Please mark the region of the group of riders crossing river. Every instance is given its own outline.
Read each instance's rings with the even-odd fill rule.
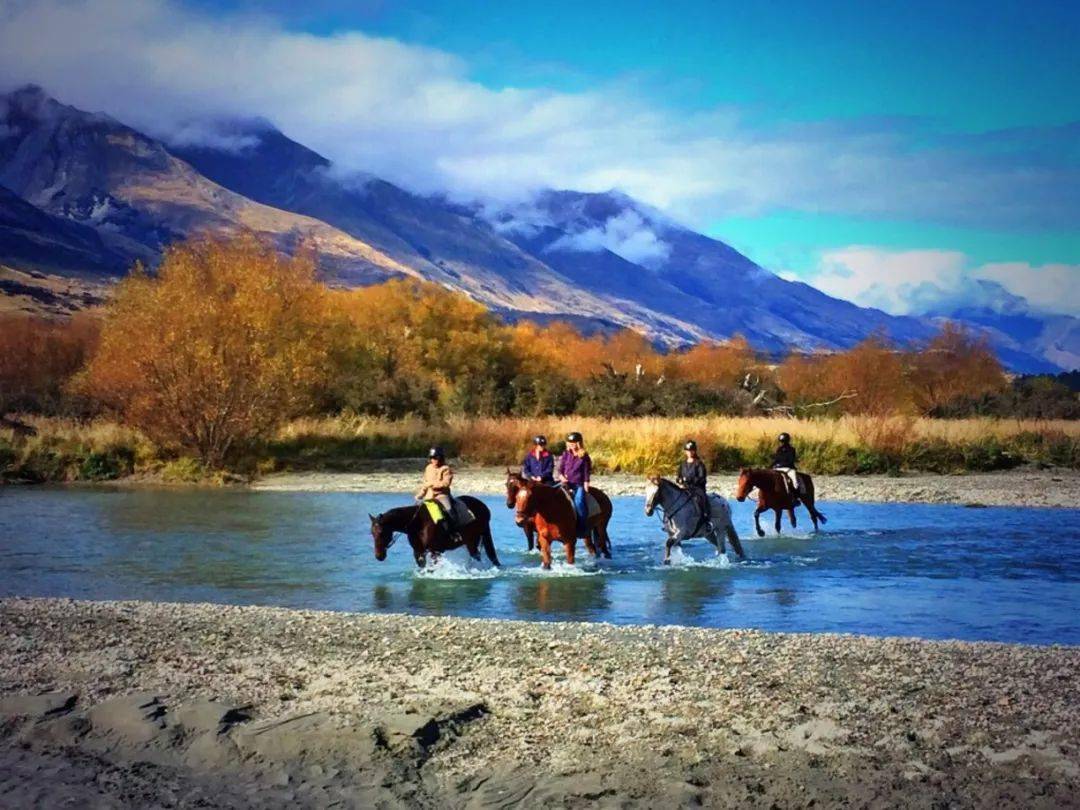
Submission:
[[[506,470],[506,506],[515,510],[515,521],[525,534],[529,552],[538,547],[544,569],[552,566],[551,546],[558,541],[564,545],[567,564],[574,564],[576,540],[581,539],[592,556],[612,557],[607,527],[612,515],[612,501],[591,482],[593,466],[581,432],[567,434],[564,452],[556,458],[547,448],[547,437],[536,436],[518,471]],[[452,495],[454,472],[442,447],[431,447],[415,504],[370,516],[376,558],[381,561],[399,534],[407,537],[418,567],[446,552],[464,545],[472,558],[479,561],[481,547],[492,564],[499,565],[491,531],[489,509],[477,497]],[[667,535],[664,562],[669,563],[672,549],[688,539],[705,538],[714,545],[718,554],[725,553],[727,539],[740,558],[746,558],[725,497],[707,491],[708,471],[694,440],[684,443],[685,457],[679,465],[674,480],[650,475],[645,486],[645,514],[660,510],[662,526]],[[788,433],[780,433],[770,469],[741,469],[734,497],[742,503],[756,489],[755,530],[763,537],[760,515],[771,509],[775,514],[775,530],[780,532],[782,512],[787,512],[793,528],[797,525],[795,508],[805,506],[816,530],[827,519],[815,508],[813,479],[797,469],[798,456]]]

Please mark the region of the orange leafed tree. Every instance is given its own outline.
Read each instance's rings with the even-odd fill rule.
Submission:
[[[332,325],[326,289],[315,280],[315,265],[310,256],[285,257],[251,235],[224,240],[193,240],[168,249],[155,277],[138,270],[122,282],[107,312],[99,347],[81,381],[84,390],[158,443],[194,452],[209,466],[221,466],[232,451],[271,432],[283,420],[306,410],[329,374]]]
[[[698,343],[684,353],[671,356],[667,372],[674,377],[696,383],[705,387],[715,387],[734,388],[741,384],[745,376],[755,365],[755,355],[748,341],[741,336],[737,336],[726,343],[710,342]]]
[[[912,392],[917,407],[924,413],[933,413],[936,409],[964,398],[973,398],[1002,391],[1007,381],[1000,363],[984,338],[977,337],[957,324],[947,323],[938,334],[920,351],[912,355],[909,375]]]
[[[78,315],[68,321],[50,321],[11,314],[0,318],[0,415],[8,411],[21,410],[55,413],[65,411],[67,384],[81,369],[98,341],[99,323],[88,315]]]

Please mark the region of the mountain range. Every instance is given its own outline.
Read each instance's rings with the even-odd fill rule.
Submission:
[[[460,202],[447,197],[418,195],[374,176],[340,173],[329,160],[286,136],[265,121],[212,122],[214,136],[201,145],[157,139],[108,117],[67,106],[32,85],[0,97],[0,264],[18,270],[106,281],[119,277],[135,260],[153,265],[167,244],[193,234],[256,231],[288,251],[303,240],[317,251],[322,275],[332,285],[357,286],[397,277],[422,278],[466,294],[507,319],[568,320],[586,330],[637,329],[659,344],[676,345],[743,334],[754,346],[771,351],[845,348],[876,332],[905,343],[928,338],[943,319],[959,319],[986,333],[1007,365],[1026,372],[1080,366],[1080,322],[1073,317],[1036,314],[1019,298],[1003,308],[982,306],[919,317],[899,317],[831,297],[806,284],[778,277],[722,242],[696,232],[620,192],[543,191],[513,205]]]

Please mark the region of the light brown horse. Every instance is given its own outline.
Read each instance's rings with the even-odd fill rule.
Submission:
[[[526,479],[518,474],[508,471],[507,480],[507,506],[515,509],[515,523],[524,528],[531,520],[535,527],[543,568],[551,569],[551,544],[560,540],[564,545],[567,563],[574,564],[576,540],[579,535],[576,512],[569,498],[560,488],[545,485]],[[607,530],[613,509],[610,499],[599,489],[590,486],[589,493],[596,499],[601,511],[587,520],[584,531],[580,533],[590,554],[595,557],[598,553],[611,559],[610,542]]]
[[[754,515],[756,531],[759,537],[765,534],[760,524],[760,515],[771,508],[775,514],[775,531],[780,534],[781,526],[781,511],[788,511],[792,528],[797,526],[795,511],[796,502],[781,471],[770,469],[756,469],[744,468],[740,470],[735,497],[740,502],[744,502],[752,490],[756,488],[758,492],[758,505]],[[810,475],[798,472],[804,491],[799,499],[809,512],[815,531],[819,528],[818,524],[827,522],[826,516],[816,509],[814,499],[814,487]]]

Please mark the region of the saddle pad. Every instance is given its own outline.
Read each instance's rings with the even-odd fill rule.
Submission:
[[[456,498],[452,498],[452,503],[454,514],[454,519],[457,525],[463,527],[467,525],[476,519],[474,515],[464,502]]]
[[[595,497],[590,493],[586,493],[586,501],[589,519],[601,513],[601,508]],[[573,498],[571,492],[565,488],[559,487],[572,505],[573,505]]]

